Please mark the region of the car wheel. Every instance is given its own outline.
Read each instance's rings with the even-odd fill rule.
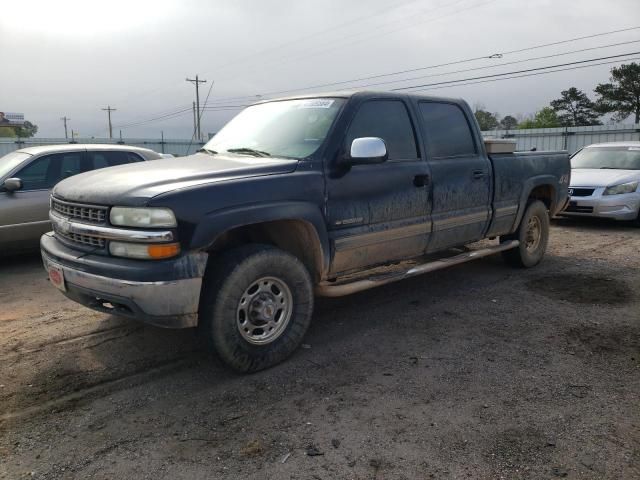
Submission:
[[[254,372],[273,366],[287,358],[298,348],[310,324],[314,301],[311,277],[303,264],[291,254],[270,246],[253,244],[239,247],[212,258],[204,278],[199,321],[201,329],[208,343],[225,363],[235,370],[242,372]]]
[[[550,225],[548,212],[546,207],[543,202],[536,200],[529,203],[522,218],[520,225],[515,233],[500,238],[501,243],[507,241],[515,239],[520,241],[519,247],[502,252],[503,256],[507,262],[513,266],[527,268],[535,266],[541,261],[545,254],[548,243]]]

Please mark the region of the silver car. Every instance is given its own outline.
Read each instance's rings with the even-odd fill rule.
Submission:
[[[608,218],[617,220],[634,221],[640,226],[640,142],[614,142],[590,145],[577,152],[571,159],[572,171],[569,191],[570,201],[567,207],[560,215],[567,216],[584,216]]]
[[[40,236],[51,229],[48,218],[50,189],[59,181],[82,172],[112,166],[161,158],[160,154],[148,149],[121,145],[75,144],[31,147],[14,151],[0,158],[0,255],[38,247]]]

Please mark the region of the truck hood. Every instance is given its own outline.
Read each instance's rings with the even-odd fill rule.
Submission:
[[[640,180],[640,170],[597,169],[572,169],[571,174],[571,187],[605,187]]]
[[[56,185],[53,190],[54,196],[67,200],[92,204],[135,206],[144,205],[151,197],[178,189],[191,187],[204,184],[258,176],[289,173],[296,169],[298,160],[271,158],[256,158],[248,156],[198,153],[187,157],[155,160],[90,171],[64,180]]]

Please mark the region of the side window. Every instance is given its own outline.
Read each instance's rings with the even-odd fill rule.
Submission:
[[[139,154],[131,152],[127,152],[128,162],[129,163],[140,162],[145,160],[139,155]]]
[[[86,171],[86,164],[83,160],[83,155],[80,151],[67,153],[50,155],[38,158],[15,174],[19,178],[23,181],[23,190],[27,190],[50,189],[57,183],[63,179],[77,174]]]
[[[89,151],[88,154],[92,160],[93,164],[93,169],[99,169],[104,168],[110,166],[107,159],[105,152]]]
[[[422,117],[425,131],[423,132],[428,144],[429,158],[437,158],[469,155],[473,155],[477,153],[472,133],[465,114],[459,106],[447,103],[427,102],[420,102],[420,110]]]
[[[347,133],[346,142],[346,148],[349,149],[352,142],[355,138],[366,137],[378,137],[383,139],[386,143],[388,154],[390,160],[412,160],[418,157],[413,127],[406,108],[403,102],[395,100],[374,100],[368,101],[361,105],[352,122]]]
[[[93,168],[98,169],[107,167],[121,165],[141,161],[141,158],[137,155],[131,152],[123,151],[93,151],[88,153],[93,160]]]

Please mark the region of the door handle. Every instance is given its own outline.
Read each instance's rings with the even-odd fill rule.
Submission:
[[[476,179],[480,179],[484,178],[487,174],[488,173],[483,170],[474,170],[473,173],[473,178]]]
[[[429,174],[420,174],[415,176],[413,182],[414,186],[418,187],[422,187],[426,186],[429,182],[430,178]]]

